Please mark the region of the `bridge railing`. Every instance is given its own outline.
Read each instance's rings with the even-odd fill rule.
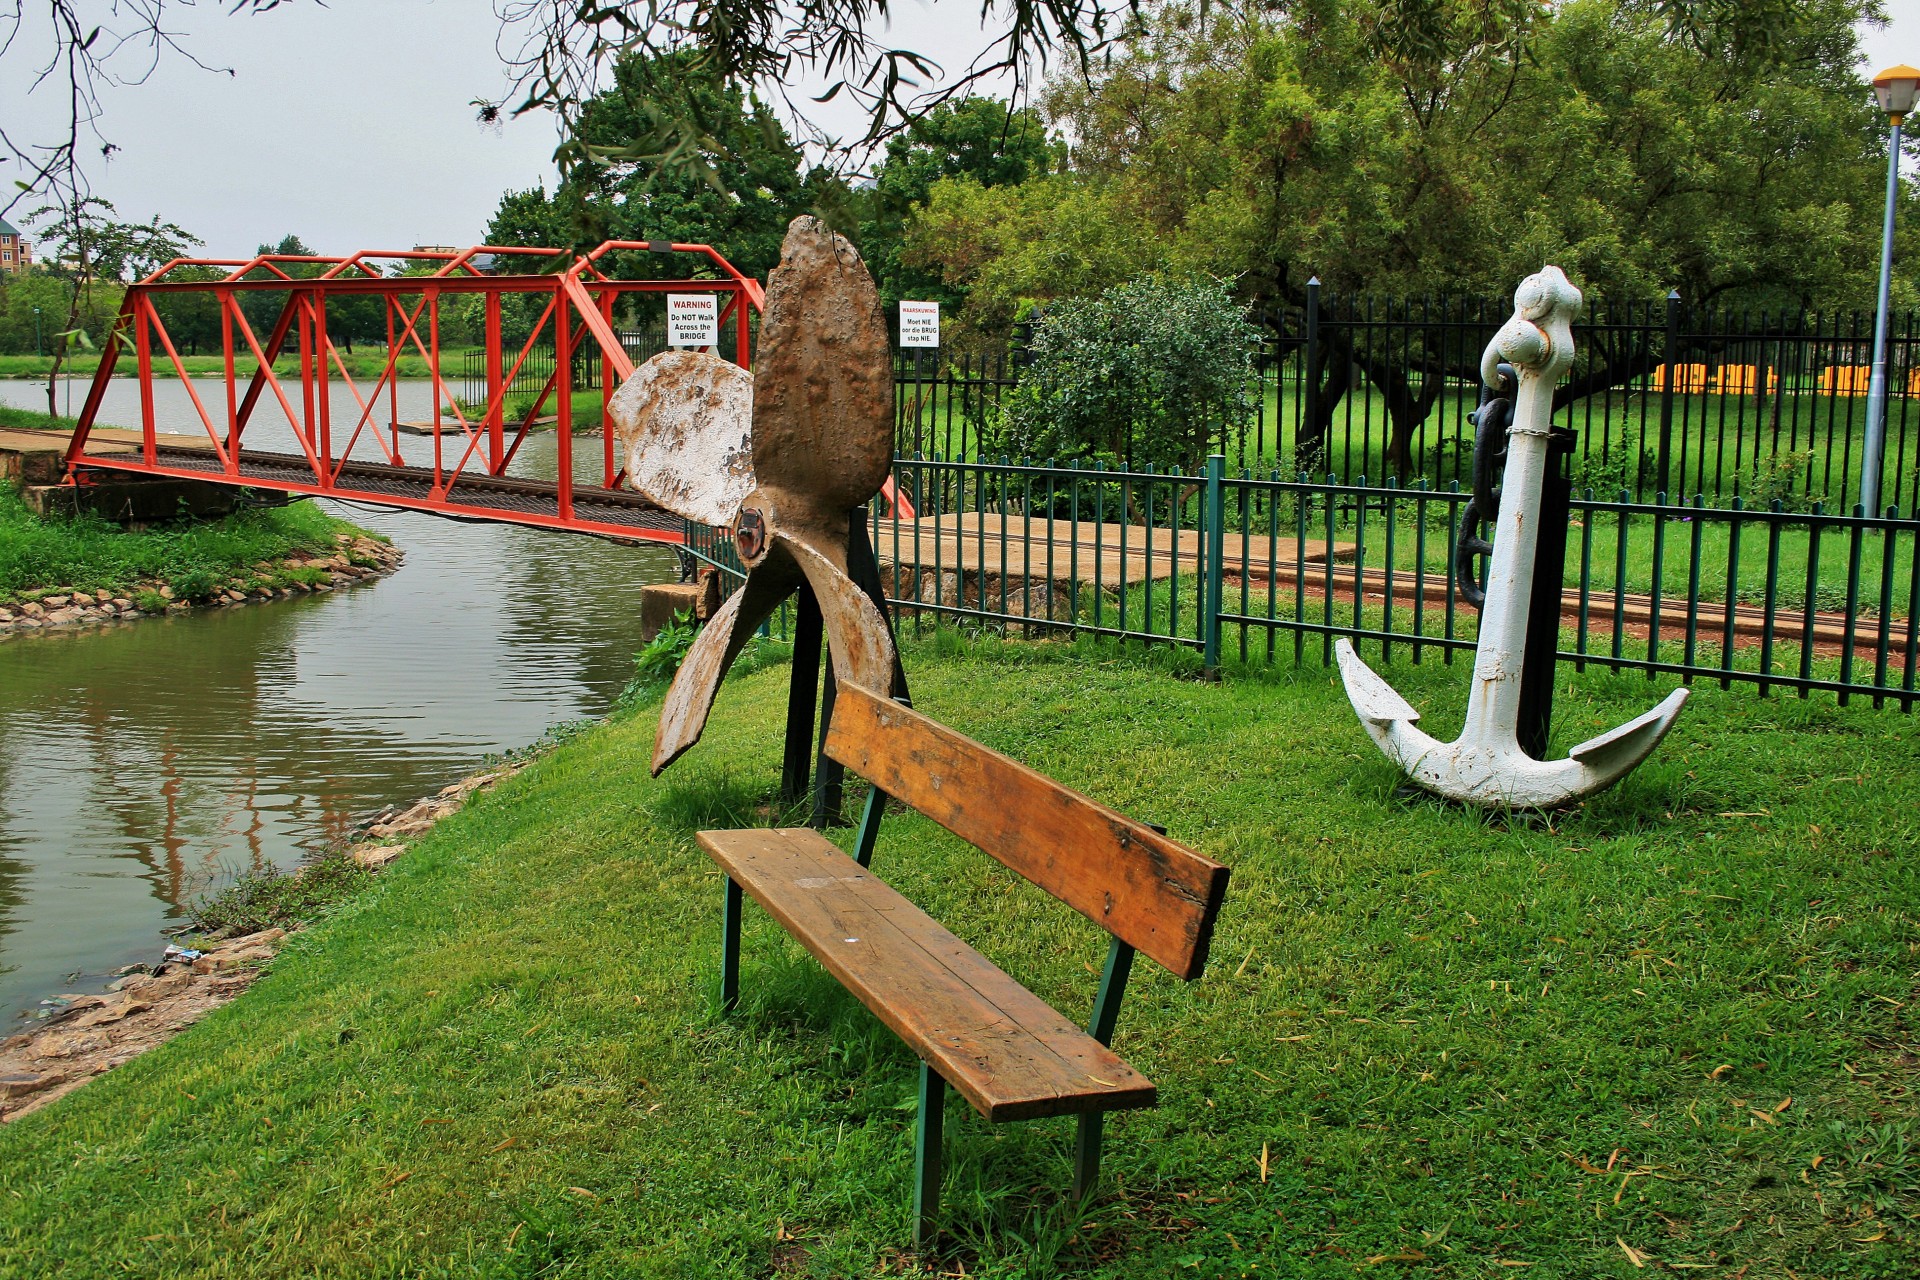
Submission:
[[[623,479],[611,434],[600,432],[598,485],[575,481],[574,378],[558,376],[584,352],[607,396],[632,372],[635,361],[613,326],[621,300],[635,294],[706,291],[720,295],[719,326],[734,359],[745,364],[751,351],[751,315],[763,305],[763,291],[706,245],[611,241],[588,255],[513,246],[336,257],[266,254],[246,260],[181,259],[129,288],[79,420],[66,461],[77,481],[101,468],[266,487],[552,527],[678,541],[677,526],[648,528],[608,510],[634,508],[635,500],[610,496]],[[88,451],[105,388],[128,359],[141,386],[140,453]],[[464,402],[447,370],[448,330],[454,312],[481,331],[483,396]],[[508,483],[509,470],[532,431],[550,427],[556,432],[557,474],[550,493]],[[689,255],[708,275],[689,279],[624,279],[602,269],[618,260],[607,254],[649,252]],[[336,317],[349,311],[365,326],[369,312],[386,335],[373,377],[356,374],[338,345]],[[173,330],[187,323],[204,323],[221,355],[217,390],[207,396],[189,375]],[[153,381],[167,373],[183,383],[195,421],[186,440],[160,430]],[[428,369],[432,403],[424,419],[405,421],[400,412],[401,360],[416,355]],[[269,453],[256,447],[264,423],[283,420],[296,452]],[[515,398],[530,362],[543,345],[552,355],[533,395]],[[561,268],[540,273],[503,273],[520,262]],[[503,340],[510,313],[523,341]]]

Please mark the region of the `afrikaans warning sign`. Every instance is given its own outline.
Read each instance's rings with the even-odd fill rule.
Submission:
[[[905,347],[928,347],[937,348],[939,344],[939,306],[937,302],[903,300],[899,303],[900,323],[900,346]]]

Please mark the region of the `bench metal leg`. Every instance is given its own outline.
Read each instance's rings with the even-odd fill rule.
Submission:
[[[1112,941],[1088,1028],[1090,1034],[1103,1045],[1110,1045],[1135,955],[1135,948],[1115,937]],[[1078,1121],[1074,1170],[1074,1197],[1082,1204],[1091,1196],[1097,1182],[1102,1151],[1104,1112],[1082,1113]]]
[[[924,1251],[930,1248],[936,1236],[942,1173],[943,1127],[946,1083],[942,1077],[923,1061],[920,1071],[915,1200],[915,1250]]]
[[[876,786],[870,790],[859,826],[854,855],[855,860],[862,868],[870,866],[888,796]]]
[[[723,944],[721,998],[722,1012],[730,1013],[737,1007],[739,991],[740,937],[743,894],[740,886],[729,877],[726,884],[723,918]]]
[[[1104,1113],[1096,1111],[1081,1114],[1078,1118],[1074,1166],[1074,1197],[1077,1202],[1085,1203],[1094,1192],[1097,1183],[1102,1152]]]

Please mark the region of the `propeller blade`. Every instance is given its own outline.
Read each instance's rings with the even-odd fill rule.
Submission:
[[[868,597],[851,579],[845,567],[844,537],[819,549],[791,533],[781,533],[776,538],[802,569],[819,603],[837,682],[865,688],[886,698],[891,692],[895,663],[895,647],[886,621]]]
[[[702,629],[685,656],[664,700],[651,767],[655,777],[699,740],[723,676],[759,626],[799,584],[802,572],[790,557],[775,554],[749,572],[744,586],[729,597]]]
[[[880,488],[891,469],[893,437],[892,385],[887,325],[872,278],[853,245],[808,214],[792,220],[783,243],[780,266],[770,274],[758,347],[753,392],[752,464],[762,486],[794,496],[805,507],[838,514],[865,504]]]
[[[631,487],[681,518],[715,526],[729,525],[755,484],[752,450],[753,375],[735,364],[703,352],[670,349],[647,360],[617,389],[606,408]]]

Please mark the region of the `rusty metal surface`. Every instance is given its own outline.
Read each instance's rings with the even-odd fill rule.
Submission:
[[[844,552],[832,559],[809,544],[783,537],[783,545],[804,572],[818,599],[837,680],[843,685],[857,686],[887,697],[893,675],[894,647],[887,623],[867,595],[847,576]]]
[[[656,776],[699,740],[723,676],[759,626],[801,582],[801,570],[789,557],[777,556],[748,575],[745,585],[731,595],[700,631],[682,661],[664,700],[650,771]]]
[[[607,412],[630,486],[654,501],[688,519],[715,526],[730,524],[755,484],[752,448],[753,375],[735,364],[703,352],[673,349],[650,358],[626,380],[607,404]]]
[[[892,391],[887,326],[871,276],[854,247],[815,218],[803,215],[789,225],[779,265],[770,275],[756,364],[753,423],[753,461],[761,485],[795,495],[823,510],[845,511],[864,503],[878,491],[890,471],[892,455]]]
[[[892,463],[891,378],[886,326],[871,277],[851,244],[808,215],[791,223],[770,285],[752,391],[751,455],[758,485],[728,512],[747,582],[695,642],[667,694],[652,764],[656,775],[698,739],[724,674],[758,623],[805,578],[817,595],[837,680],[885,695],[891,688],[896,653],[884,617],[846,573],[851,511],[879,492]],[[724,468],[715,463],[711,441],[721,438],[719,410],[695,427],[692,409],[673,410],[672,394],[636,388],[631,413],[633,439],[665,456],[648,460],[653,473],[671,476],[673,496],[661,491],[662,503],[691,516],[696,500],[713,511],[726,497]],[[693,366],[682,365],[684,372],[664,371],[660,385],[671,390],[703,376]],[[699,412],[711,411],[703,390]]]

